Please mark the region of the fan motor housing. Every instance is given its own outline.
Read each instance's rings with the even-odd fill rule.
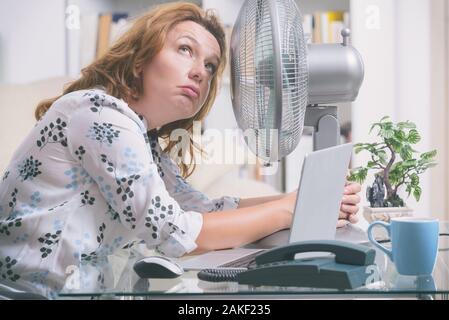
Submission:
[[[359,52],[353,46],[343,44],[308,44],[308,67],[309,71],[308,92],[308,104],[324,104],[344,102],[350,102],[356,99],[364,77],[364,67],[362,58]]]

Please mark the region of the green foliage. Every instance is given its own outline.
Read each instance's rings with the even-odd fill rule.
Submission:
[[[355,153],[357,154],[363,151],[370,153],[371,158],[366,165],[352,170],[348,180],[362,183],[366,180],[369,170],[374,170],[383,177],[385,186],[387,191],[385,203],[389,203],[395,205],[404,203],[397,193],[400,186],[405,186],[408,196],[412,195],[418,202],[422,193],[419,176],[430,168],[436,166],[435,158],[437,154],[436,150],[429,151],[421,154],[411,147],[420,141],[421,137],[414,123],[407,121],[394,124],[387,115],[371,126],[370,133],[377,129],[377,136],[380,142],[372,143],[359,143],[354,146]]]

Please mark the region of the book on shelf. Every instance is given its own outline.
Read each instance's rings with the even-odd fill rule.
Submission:
[[[116,13],[112,15],[112,22],[110,30],[109,41],[110,44],[112,45],[115,41],[119,39],[122,34],[126,32],[131,25],[128,20],[128,14],[126,13]]]
[[[112,21],[112,15],[110,14],[103,14],[99,16],[98,28],[97,37],[96,58],[100,57],[106,52],[109,47],[109,38]]]
[[[100,15],[99,19],[98,28],[98,36],[96,52],[96,58],[100,57],[108,50],[115,40],[117,40],[120,36],[127,28],[127,24],[126,19],[128,18],[128,14],[124,13],[108,13]]]
[[[341,43],[342,41],[341,31],[342,29],[350,26],[349,13],[344,11],[329,11],[325,12],[315,12],[311,14],[303,14],[303,30],[308,43]]]

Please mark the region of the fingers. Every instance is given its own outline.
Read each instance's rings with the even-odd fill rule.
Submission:
[[[348,220],[340,219],[339,219],[337,223],[337,228],[341,228],[347,225],[349,222]]]
[[[340,210],[339,213],[339,219],[348,219],[348,215],[347,213]]]
[[[358,209],[354,209],[355,213],[350,213],[342,211],[339,212],[339,219],[343,219],[348,220],[352,222],[353,221],[357,222],[358,220],[358,218],[356,214],[358,211]]]
[[[356,214],[359,210],[358,204],[362,201],[358,194],[361,190],[361,184],[354,182],[346,182],[343,196],[340,208],[339,219],[337,223],[337,229],[345,226],[349,223],[357,223],[359,219]]]
[[[347,205],[357,205],[361,200],[360,196],[356,194],[353,194],[349,195],[344,195],[342,198],[342,205],[346,204]]]
[[[345,226],[350,223],[353,224],[357,223],[358,221],[358,217],[354,215],[350,215],[348,219],[339,219],[337,222],[337,228],[340,228]]]
[[[357,214],[358,210],[359,212],[359,207],[355,205],[350,205],[342,204],[340,208],[340,211],[348,215],[352,215]]]
[[[359,220],[358,216],[356,215],[350,215],[349,218],[349,222],[353,224],[357,223]]]
[[[342,205],[339,214],[339,219],[346,220],[352,223],[356,223],[360,220],[359,219],[357,216],[357,212],[359,211],[359,207],[358,206],[354,206]]]
[[[345,185],[344,192],[345,195],[349,195],[359,193],[361,190],[361,186],[360,184],[355,182],[350,182],[352,183],[348,183]]]

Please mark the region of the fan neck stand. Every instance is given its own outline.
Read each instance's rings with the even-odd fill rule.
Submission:
[[[304,122],[304,126],[313,127],[314,130],[313,135],[313,150],[319,150],[338,145],[340,144],[340,127],[338,119],[337,110],[337,106],[329,106],[309,105],[306,109]]]
[[[314,151],[338,145],[340,144],[340,127],[337,114],[337,106],[330,106],[308,105],[306,109],[304,121],[304,126],[313,128],[313,149]],[[287,174],[286,169],[286,159],[284,156],[280,161],[280,169],[277,174],[272,175],[268,175],[265,179],[279,190],[285,193],[287,189],[286,182],[286,178]],[[268,162],[265,166],[271,166]]]

